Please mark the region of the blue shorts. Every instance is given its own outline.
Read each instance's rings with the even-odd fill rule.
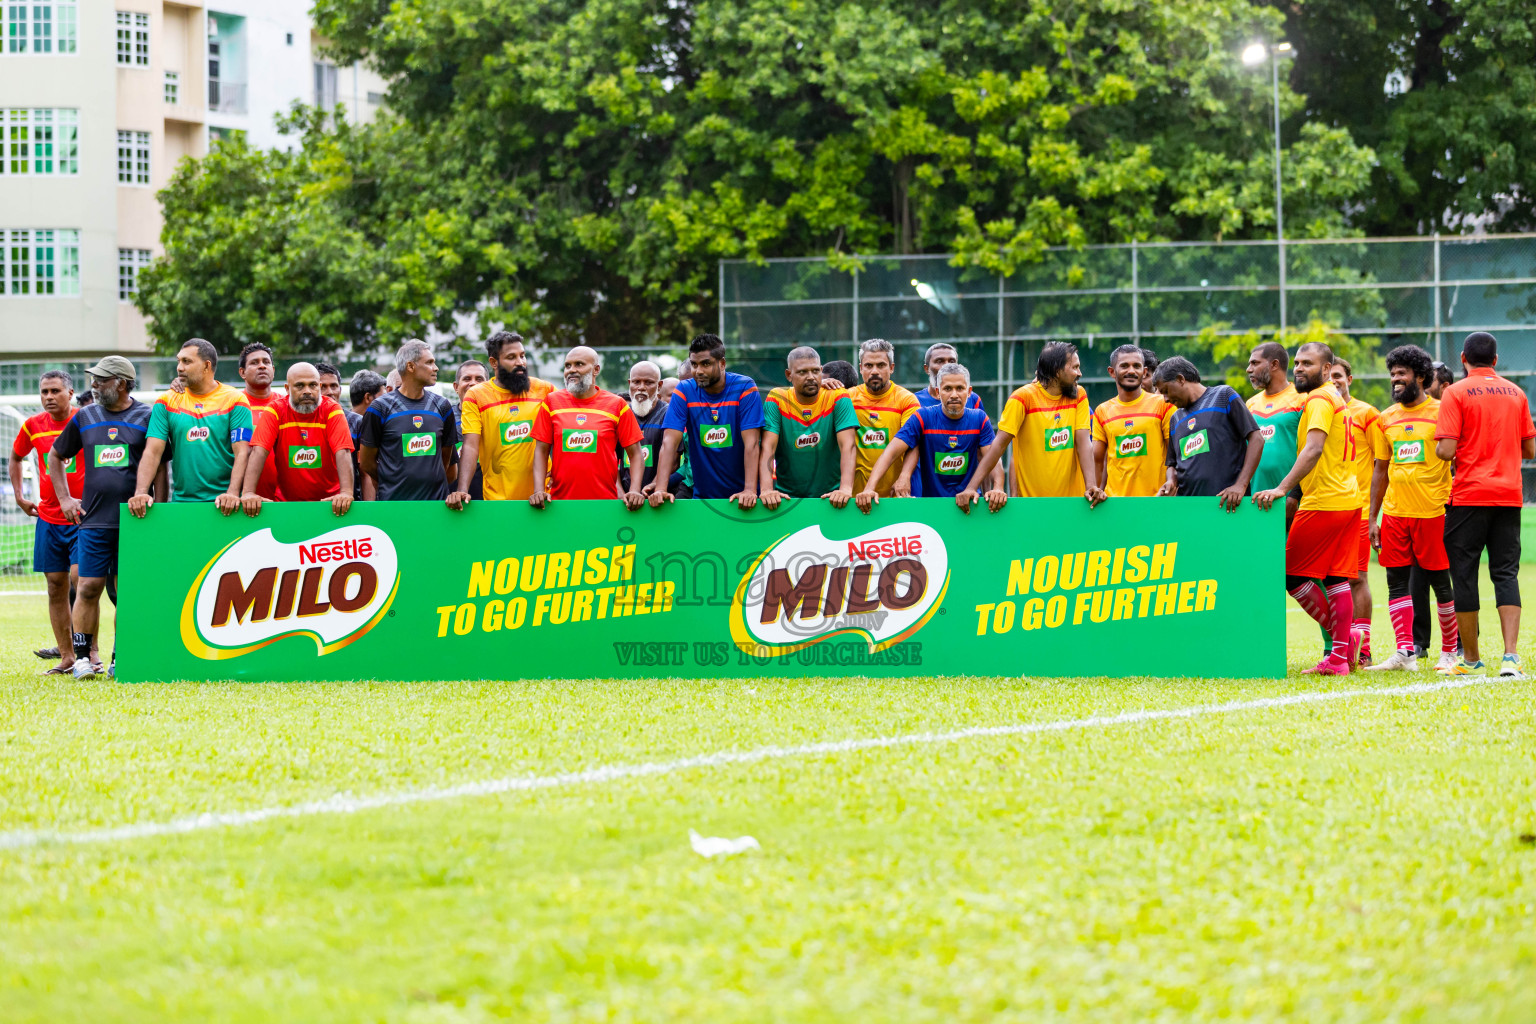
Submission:
[[[54,524],[40,519],[36,524],[34,543],[33,570],[40,573],[67,573],[76,560],[76,542],[78,527],[73,524]]]
[[[78,531],[77,551],[78,559],[78,574],[80,578],[103,578],[118,575],[118,548],[120,531],[116,529],[82,529]]]

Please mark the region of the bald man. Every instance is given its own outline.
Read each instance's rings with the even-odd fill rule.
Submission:
[[[664,383],[659,366],[647,359],[634,364],[629,373],[629,390],[619,396],[627,401],[642,432],[641,453],[644,470],[636,487],[648,495],[656,474],[655,458],[662,444],[667,404],[662,395]],[[631,472],[627,459],[622,459],[619,474],[620,485],[626,492],[630,486]],[[674,473],[671,490],[675,491],[681,483],[681,473]]]
[[[286,393],[271,405],[273,415],[263,417],[256,425],[247,462],[241,504],[248,516],[257,516],[265,500],[258,492],[258,483],[268,458],[274,460],[279,493],[284,501],[330,501],[334,516],[346,514],[354,497],[353,441],[344,411],[332,398],[322,396],[319,371],[311,362],[297,362],[287,370]]]
[[[638,477],[632,474],[626,486],[620,487],[618,473],[618,452],[623,449],[629,466],[643,465],[641,430],[629,403],[597,385],[601,362],[596,350],[579,345],[566,356],[563,373],[565,388],[550,393],[535,413],[532,434],[535,444],[533,477],[535,492],[528,498],[531,506],[541,509],[552,499],[622,499],[632,511],[645,502]],[[545,491],[546,475],[549,481],[549,492]]]

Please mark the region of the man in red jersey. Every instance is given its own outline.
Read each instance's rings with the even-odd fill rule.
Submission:
[[[72,667],[70,592],[74,585],[77,527],[64,517],[46,468],[46,455],[74,414],[72,380],[65,371],[54,370],[43,373],[38,383],[43,412],[26,420],[15,439],[9,463],[10,482],[16,504],[29,516],[36,517],[33,562],[34,571],[45,575],[50,622],[57,644],[61,663],[44,674],[67,674]],[[64,468],[71,497],[82,498],[84,463],[77,457],[70,459]],[[22,470],[27,457],[35,455],[37,462],[37,501],[25,497]]]
[[[251,443],[251,454],[245,469],[242,504],[248,516],[257,515],[264,500],[258,489],[266,462],[275,466],[277,488],[284,501],[315,501],[329,499],[335,516],[346,514],[354,498],[352,458],[353,443],[344,412],[334,400],[321,395],[320,376],[314,364],[299,362],[290,367],[286,375],[287,393],[270,404],[271,414],[256,422]]]
[[[544,508],[549,500],[622,498],[632,511],[647,501],[640,489],[639,474],[631,474],[629,491],[621,492],[618,481],[618,449],[623,448],[631,466],[643,464],[641,449],[643,435],[628,402],[596,385],[601,363],[596,351],[583,345],[572,349],[564,362],[565,389],[550,393],[537,410],[531,431],[534,441],[533,492],[528,501],[535,508]],[[548,471],[550,492],[543,490]]]
[[[244,391],[251,409],[253,430],[271,417],[271,407],[278,398],[271,387],[275,374],[275,366],[271,348],[260,342],[252,342],[242,347],[237,371],[245,384]],[[275,463],[268,459],[255,490],[263,499],[280,499]]]

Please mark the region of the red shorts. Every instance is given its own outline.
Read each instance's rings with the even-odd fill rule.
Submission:
[[[1415,565],[1428,570],[1442,570],[1450,568],[1444,541],[1444,515],[1428,518],[1411,518],[1383,515],[1380,530],[1381,546],[1377,562],[1384,567],[1404,567]]]
[[[1360,514],[1358,509],[1344,510],[1303,510],[1297,512],[1287,536],[1285,566],[1287,575],[1316,579],[1335,577],[1354,579],[1358,577]]]
[[[1370,540],[1369,521],[1362,517],[1359,526],[1358,559],[1357,570],[1358,574],[1366,574],[1369,568],[1372,551]]]

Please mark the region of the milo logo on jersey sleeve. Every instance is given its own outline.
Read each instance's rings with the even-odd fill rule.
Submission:
[[[862,427],[857,434],[857,442],[859,447],[873,449],[883,449],[889,445],[889,429],[880,427]]]
[[[1425,463],[1425,441],[1421,439],[1394,442],[1392,460],[1394,464]]]
[[[939,475],[956,476],[964,474],[968,469],[970,453],[949,453],[938,456],[935,465],[935,473]]]
[[[126,465],[128,461],[128,447],[122,443],[112,445],[97,445],[94,449],[94,465],[98,468],[108,468]]]
[[[1147,449],[1147,440],[1145,434],[1125,435],[1118,439],[1115,452],[1115,457],[1120,458],[1138,457],[1145,456]]]
[[[731,447],[733,442],[733,433],[731,425],[705,425],[700,427],[699,436],[701,445],[707,448],[718,449]]]
[[[1186,459],[1210,451],[1208,429],[1202,429],[1182,439],[1180,443],[1180,457]]]
[[[407,433],[402,436],[402,454],[407,457],[429,456],[437,453],[437,435],[433,433]]]
[[[1053,426],[1044,431],[1044,449],[1048,452],[1056,452],[1068,449],[1073,446],[1073,428],[1069,426]]]
[[[210,431],[208,427],[200,424],[192,427],[187,430],[185,435],[185,439],[190,442],[196,442],[209,440],[210,435]]]
[[[288,453],[288,464],[290,468],[303,469],[312,469],[321,466],[321,452],[318,446],[292,446],[287,449]]]
[[[501,442],[508,445],[513,444],[526,443],[531,441],[531,421],[514,421],[503,423],[501,427]]]
[[[564,429],[562,433],[562,450],[569,453],[595,453],[597,449],[597,432],[592,429]]]
[[[821,435],[819,431],[814,431],[800,435],[795,442],[796,449],[806,449],[813,448],[820,444],[821,440]]]

